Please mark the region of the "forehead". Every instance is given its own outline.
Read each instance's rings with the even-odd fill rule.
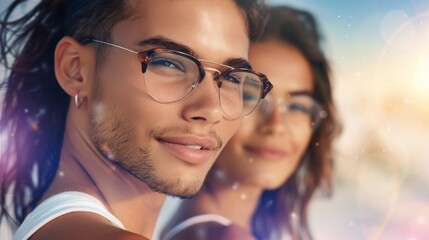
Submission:
[[[245,20],[239,8],[233,0],[206,0],[202,1],[186,0],[157,0],[155,1],[134,1],[132,7],[134,12],[133,16],[118,23],[113,29],[112,34],[112,38],[116,43],[131,46],[139,41],[155,37],[164,37],[189,47],[201,58],[222,62],[222,60],[232,57],[248,58],[248,51],[249,43],[246,28]]]
[[[311,67],[309,63],[299,50],[295,47],[284,42],[276,41],[255,43],[250,45],[249,59],[253,67],[258,71],[262,72],[267,75],[268,79],[273,83],[274,87],[271,94],[277,94],[286,95],[291,92],[300,91],[308,91],[312,92],[314,87],[313,75]]]

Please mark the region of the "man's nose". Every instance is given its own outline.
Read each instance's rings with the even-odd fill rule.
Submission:
[[[188,121],[197,121],[210,123],[214,123],[218,122],[222,119],[224,114],[219,100],[219,92],[220,90],[216,80],[220,74],[219,70],[211,68],[206,68],[206,74],[203,80],[198,84],[197,89],[194,90],[194,93],[189,96],[186,102],[186,106],[184,106],[183,113],[184,118]]]

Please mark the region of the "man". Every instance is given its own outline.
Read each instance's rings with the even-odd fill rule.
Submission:
[[[150,236],[166,193],[181,197],[191,197],[198,192],[206,175],[222,148],[237,129],[241,118],[251,113],[272,86],[263,75],[251,71],[247,59],[249,39],[258,24],[255,20],[259,5],[252,1],[213,0],[201,1],[184,0],[180,1],[159,0],[155,1],[69,1],[46,0],[37,5],[30,13],[18,20],[21,25],[4,24],[0,33],[9,37],[7,30],[16,31],[18,41],[2,42],[2,59],[6,65],[12,47],[24,43],[22,51],[17,57],[8,76],[2,123],[10,132],[12,145],[7,147],[1,161],[3,167],[1,197],[3,209],[7,204],[7,192],[13,191],[14,216],[20,223],[32,209],[15,236],[16,239],[139,239]],[[9,14],[18,5],[19,1],[9,8]]]

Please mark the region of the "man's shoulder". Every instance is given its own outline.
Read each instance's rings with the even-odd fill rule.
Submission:
[[[36,232],[30,239],[33,240],[40,240],[61,239],[65,240],[72,239],[91,240],[95,239],[112,240],[145,240],[149,239],[139,235],[114,226],[111,223],[101,216],[93,213],[85,212],[73,212],[60,217],[50,222]]]

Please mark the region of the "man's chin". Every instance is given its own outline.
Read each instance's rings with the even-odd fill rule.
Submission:
[[[158,181],[151,179],[150,183],[146,182],[150,189],[157,192],[173,197],[176,197],[182,199],[191,199],[197,196],[203,184],[199,181],[191,183],[185,183],[179,180],[175,181],[163,181],[158,179]]]
[[[167,195],[174,198],[178,198],[183,200],[187,200],[192,199],[196,197],[198,195],[199,191],[193,194],[186,194],[188,195],[180,194],[172,194],[164,193]]]

